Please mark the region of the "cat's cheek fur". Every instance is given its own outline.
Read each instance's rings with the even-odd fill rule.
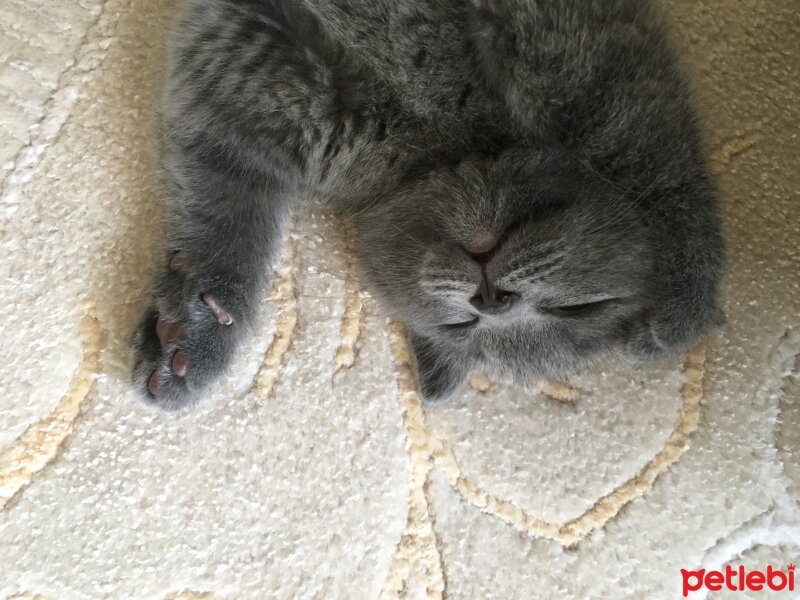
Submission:
[[[442,402],[450,398],[464,382],[471,367],[466,357],[455,357],[440,348],[430,340],[413,333],[409,337],[414,356],[419,389],[426,403],[435,403]]]

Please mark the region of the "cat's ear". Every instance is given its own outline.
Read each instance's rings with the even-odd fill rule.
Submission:
[[[439,349],[428,339],[411,333],[409,337],[415,358],[419,388],[425,401],[432,403],[444,401],[450,397],[462,383],[467,375],[469,368],[466,360],[454,359]]]

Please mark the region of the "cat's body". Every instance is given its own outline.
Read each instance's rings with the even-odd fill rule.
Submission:
[[[636,358],[651,358],[682,350],[718,321],[717,288],[723,253],[714,196],[687,93],[654,11],[645,0],[189,0],[175,26],[162,115],[164,169],[169,205],[168,262],[134,340],[136,382],[157,404],[180,406],[226,366],[256,312],[290,209],[307,198],[320,197],[355,220],[363,268],[371,287],[408,326],[424,395],[432,400],[449,396],[470,369],[480,366],[507,372],[521,379],[569,374],[610,350]]]

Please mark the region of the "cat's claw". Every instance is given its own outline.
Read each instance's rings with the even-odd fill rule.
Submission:
[[[216,317],[219,323],[223,325],[228,326],[233,324],[233,318],[227,311],[220,307],[214,295],[206,292],[202,297],[203,300]]]

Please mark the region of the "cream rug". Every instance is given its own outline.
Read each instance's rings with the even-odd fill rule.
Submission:
[[[358,285],[346,226],[314,212],[297,216],[261,332],[240,359],[236,375],[220,383],[197,410],[180,415],[155,412],[136,399],[129,386],[127,338],[146,300],[143,294],[158,263],[163,209],[154,175],[151,117],[164,31],[175,3],[153,0],[0,0],[0,298],[3,348],[0,373],[0,598],[438,598],[670,599],[683,597],[681,569],[783,567],[800,559],[800,389],[797,358],[800,348],[800,18],[796,0],[669,0],[681,43],[695,72],[724,193],[731,257],[725,303],[730,325],[674,363],[635,369],[609,362],[568,382],[534,382],[523,390],[475,373],[463,393],[449,404],[424,412],[415,393],[404,337]],[[699,598],[779,597],[775,592],[697,592]]]

